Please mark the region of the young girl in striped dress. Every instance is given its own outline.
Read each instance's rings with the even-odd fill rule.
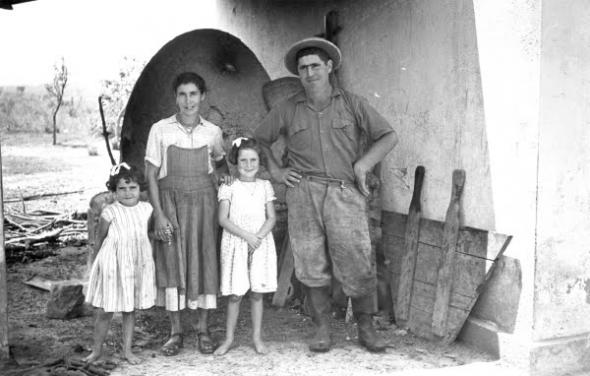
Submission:
[[[228,158],[231,163],[236,165],[240,177],[230,185],[221,185],[218,194],[219,205],[218,212],[220,225],[224,228],[221,246],[221,293],[228,297],[226,329],[226,339],[215,352],[216,355],[224,355],[232,345],[242,297],[250,290],[252,325],[252,336],[254,347],[257,353],[264,354],[267,350],[261,335],[261,327],[263,312],[262,294],[276,291],[277,284],[277,266],[275,245],[271,231],[276,221],[273,201],[275,197],[270,181],[257,178],[261,151],[255,139],[240,137],[234,141]]]
[[[123,320],[123,352],[122,357],[132,364],[139,364],[139,359],[132,353],[131,348],[135,319],[135,310],[151,308],[155,303],[156,294],[155,279],[155,267],[152,255],[152,250],[148,236],[148,225],[152,212],[152,206],[147,202],[139,201],[141,184],[143,176],[140,170],[125,163],[113,167],[107,186],[114,193],[116,201],[104,208],[101,214],[94,253],[94,260],[91,270],[86,301],[95,307],[94,344],[90,355],[84,359],[90,363],[95,361],[101,357],[103,344],[109,328],[114,312],[121,312]]]

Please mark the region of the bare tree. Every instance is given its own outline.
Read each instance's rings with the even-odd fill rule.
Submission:
[[[57,121],[57,114],[61,106],[63,99],[64,93],[68,78],[68,71],[63,56],[61,59],[61,63],[56,63],[54,66],[54,72],[53,83],[44,85],[51,97],[55,98],[55,107],[52,115],[53,129],[52,127],[53,137],[53,145],[56,145]]]
[[[102,97],[104,105],[105,116],[107,121],[107,126],[109,133],[114,134],[115,138],[113,145],[114,150],[118,150],[120,139],[122,123],[124,118],[127,102],[131,94],[134,85],[146,63],[139,62],[133,57],[124,56],[120,66],[118,74],[116,77],[102,81]]]

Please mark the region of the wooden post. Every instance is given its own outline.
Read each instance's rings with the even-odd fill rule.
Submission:
[[[413,285],[418,249],[418,244],[420,228],[421,210],[421,193],[425,172],[424,166],[418,166],[415,171],[415,179],[413,195],[410,204],[405,234],[404,253],[401,264],[401,271],[397,299],[395,307],[395,319],[404,322],[408,320],[409,316]]]
[[[455,254],[458,239],[460,222],[460,201],[465,182],[465,170],[454,170],[452,180],[452,189],[451,200],[448,208],[444,225],[441,257],[438,267],[435,301],[432,318],[432,332],[439,337],[444,337],[447,333],[447,322],[449,306],[452,289],[455,260]]]
[[[0,250],[0,360],[7,360],[9,357],[8,332],[8,310],[7,287],[7,273],[5,252],[4,233],[3,197],[2,180],[2,175],[0,171]],[[1,160],[1,147],[0,150],[0,166],[2,165]]]
[[[282,247],[280,258],[280,267],[277,286],[277,289],[273,296],[272,304],[276,306],[283,307],[288,299],[293,293],[293,287],[291,283],[291,279],[294,272],[294,260],[290,243],[290,238],[287,232],[285,236]]]

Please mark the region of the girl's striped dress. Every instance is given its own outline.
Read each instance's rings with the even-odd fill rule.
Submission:
[[[147,309],[154,305],[156,296],[155,277],[155,267],[152,254],[152,249],[148,235],[148,223],[153,209],[149,203],[140,201],[137,205],[129,207],[116,202],[104,208],[101,217],[110,223],[107,235],[96,257],[91,269],[86,301],[96,307],[103,308],[105,312],[130,312],[136,309]]]

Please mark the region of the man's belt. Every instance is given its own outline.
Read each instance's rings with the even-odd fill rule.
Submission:
[[[313,181],[325,184],[326,185],[337,185],[341,187],[339,188],[345,189],[345,188],[353,186],[353,183],[350,182],[345,180],[316,175],[313,174],[301,173],[300,174],[304,180],[305,179],[309,181]]]

